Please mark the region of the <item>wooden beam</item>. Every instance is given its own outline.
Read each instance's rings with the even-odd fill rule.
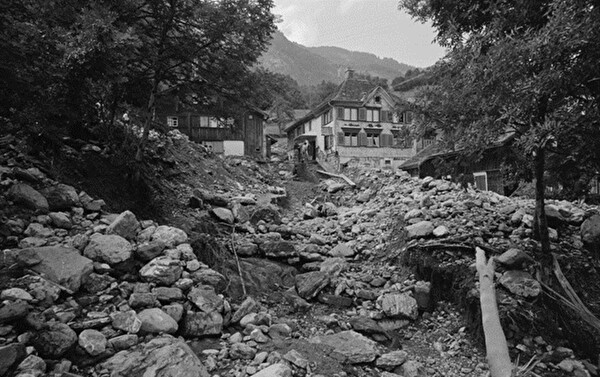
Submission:
[[[337,174],[331,173],[321,170],[317,170],[317,173],[332,177],[344,179],[343,180],[346,182],[351,186],[355,188],[356,184],[346,176],[342,174]]]

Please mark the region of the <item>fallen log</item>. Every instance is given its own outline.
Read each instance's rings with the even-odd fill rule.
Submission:
[[[476,249],[476,265],[479,276],[480,292],[480,301],[482,320],[482,325],[484,331],[487,359],[490,369],[491,377],[511,377],[513,370],[513,366],[510,360],[506,338],[500,323],[494,284],[494,275],[495,269],[493,256],[487,262],[484,250],[478,247]]]

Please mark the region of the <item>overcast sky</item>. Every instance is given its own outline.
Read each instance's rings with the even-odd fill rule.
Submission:
[[[435,34],[431,27],[412,20],[410,16],[397,9],[398,0],[274,0],[275,6],[273,12],[284,19],[278,26],[288,39],[306,46],[336,46],[355,51],[369,52],[381,57],[390,57],[400,62],[420,67],[430,66],[444,55],[444,49],[432,42]]]

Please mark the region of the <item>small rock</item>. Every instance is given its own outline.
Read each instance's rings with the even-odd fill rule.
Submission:
[[[100,332],[96,330],[92,329],[87,329],[82,331],[79,335],[78,339],[78,343],[89,355],[96,356],[102,354],[106,350],[107,340],[105,336]]]

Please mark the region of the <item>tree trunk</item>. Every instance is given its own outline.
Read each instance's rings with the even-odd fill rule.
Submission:
[[[155,100],[158,87],[158,80],[154,78],[147,106],[145,119],[144,123],[142,136],[138,144],[135,160],[139,163],[143,161],[143,157],[144,149],[148,139],[150,127],[152,121],[154,105],[155,105]]]
[[[542,254],[550,254],[550,245],[547,221],[545,213],[545,184],[544,180],[545,162],[545,151],[543,147],[540,148],[538,148],[534,163],[535,176],[536,182],[535,189],[536,203],[534,220],[533,225],[533,231],[534,239],[540,240],[541,246]]]

